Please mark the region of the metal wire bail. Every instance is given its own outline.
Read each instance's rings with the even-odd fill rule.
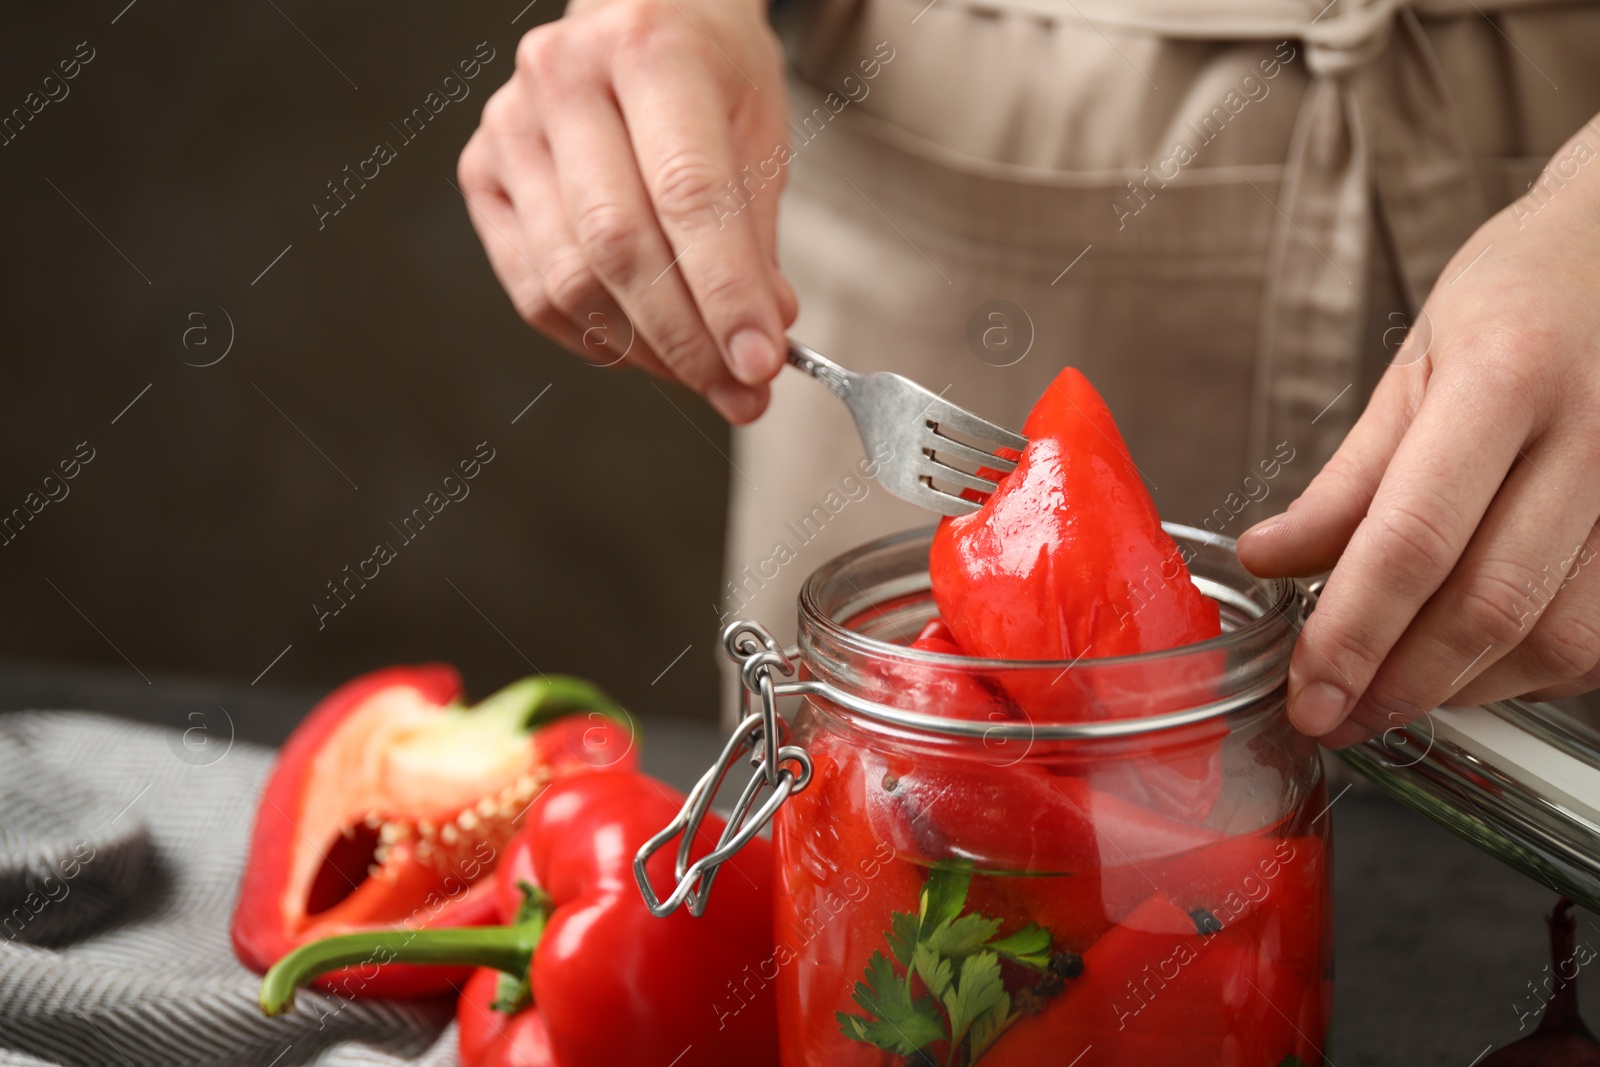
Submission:
[[[812,763],[803,748],[787,745],[787,724],[776,712],[778,689],[772,673],[791,679],[796,672],[788,654],[759,622],[737,619],[722,631],[724,653],[740,665],[742,718],[716,762],[695,785],[675,819],[640,849],[634,860],[634,875],[650,912],[664,918],[686,903],[692,916],[703,915],[718,868],[758,834],[789,796],[806,788],[812,776]],[[743,788],[712,851],[690,863],[691,849],[701,832],[701,826],[732,763],[747,752],[755,772]],[[675,838],[680,838],[675,865],[676,886],[665,899],[659,898],[649,880],[646,867],[652,856]],[[764,790],[771,791],[764,801],[756,802]],[[760,709],[752,711],[752,700],[760,701]]]

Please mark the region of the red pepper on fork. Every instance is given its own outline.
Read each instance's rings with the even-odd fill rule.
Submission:
[[[397,927],[475,925],[495,920],[490,874],[528,804],[550,781],[601,767],[634,765],[632,735],[621,707],[589,682],[560,675],[523,679],[470,708],[460,703],[461,679],[452,667],[436,664],[383,669],[350,681],[321,701],[285,744],[262,792],[232,930],[236,956],[261,972],[296,946],[333,934]],[[367,996],[419,996],[443,992],[467,973],[397,966],[380,968],[361,988]]]
[[[723,865],[705,915],[697,919],[682,910],[662,920],[651,915],[634,882],[632,863],[637,850],[678,813],[683,797],[642,773],[622,771],[576,776],[554,784],[535,801],[494,879],[503,926],[351,934],[300,947],[267,972],[260,1001],[268,1015],[289,1010],[295,987],[331,970],[375,963],[474,964],[484,967],[467,982],[457,1010],[462,1067],[635,1067],[642,1065],[773,1067],[778,1061],[775,997],[770,981],[787,960],[772,938],[771,843],[758,837]],[[672,884],[674,855],[669,849],[654,856],[649,870],[658,887]],[[723,822],[711,815],[702,826],[697,852],[709,851]]]
[[[998,478],[997,488],[977,512],[941,521],[930,550],[930,577],[935,600],[958,646],[973,657],[1026,661],[1078,661],[1170,650],[1220,635],[1219,607],[1195,586],[1178,547],[1163,529],[1156,508],[1103,400],[1080,372],[1068,366],[1049,386],[1023,425],[1029,442],[1013,472]],[[1206,703],[1219,664],[1182,656],[1124,667],[1099,665],[1082,680],[1070,668],[1046,680],[1035,671],[993,672],[1028,720],[1040,722],[1086,721],[1106,717],[1110,707],[1151,715]],[[1127,770],[1117,792],[1166,814],[1203,819],[1221,788],[1216,746],[1225,730],[1216,723],[1184,727],[1182,744],[1164,740],[1162,757]],[[1114,787],[1103,769],[1096,784]]]
[[[1176,545],[1161,527],[1159,516],[1104,401],[1079,371],[1069,367],[1057,375],[1023,425],[1029,442],[1013,472],[1000,477],[998,486],[978,512],[941,521],[930,552],[931,585],[941,613],[958,645],[971,657],[1068,661],[1083,657],[1101,658],[1168,649],[1219,635],[1219,608],[1193,585]],[[1041,691],[1018,683],[1014,697],[1035,715],[1061,708],[1055,718],[1092,717],[1093,708],[1063,706],[1062,691]]]

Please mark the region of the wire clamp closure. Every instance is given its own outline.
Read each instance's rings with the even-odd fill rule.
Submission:
[[[762,625],[751,620],[735,620],[722,631],[723,652],[740,665],[742,717],[717,761],[695,785],[675,819],[641,848],[634,861],[634,875],[651,914],[664,918],[686,904],[693,916],[703,915],[717,870],[765,827],[784,802],[809,784],[814,768],[805,750],[787,744],[788,724],[777,712],[778,683],[772,674],[791,680],[796,674],[792,658]],[[739,797],[714,848],[691,863],[691,851],[725,776],[735,761],[746,755],[754,771]],[[678,837],[679,841],[675,866],[676,885],[667,897],[659,898],[649,879],[646,867],[653,855]]]

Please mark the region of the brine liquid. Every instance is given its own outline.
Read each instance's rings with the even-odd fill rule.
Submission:
[[[819,736],[811,744],[817,777],[778,814],[776,928],[780,1027],[785,1067],[932,1064],[954,1067],[1105,1067],[1278,1067],[1285,1064],[1321,1065],[1331,999],[1328,822],[1321,785],[1284,817],[1248,834],[1224,834],[1107,793],[1069,775],[987,766],[973,779],[921,762],[915,782],[864,751]]]

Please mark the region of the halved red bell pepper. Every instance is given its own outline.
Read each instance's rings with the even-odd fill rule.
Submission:
[[[677,814],[684,797],[659,782],[636,772],[612,771],[572,777],[552,785],[534,802],[494,879],[495,899],[505,926],[352,934],[300,947],[272,969],[262,984],[261,1005],[269,1015],[289,1010],[295,988],[332,969],[398,962],[479,965],[457,1007],[463,1067],[638,1067],[641,1063],[692,1067],[731,1064],[772,1067],[779,1061],[772,980],[780,964],[772,933],[772,854],[770,842],[757,838],[723,865],[705,914],[698,919],[681,910],[662,920],[651,916],[633,879],[632,862],[637,850]],[[664,849],[653,858],[648,871],[659,892],[671,886],[675,853]],[[694,854],[710,850],[724,825],[712,815],[702,825]]]
[[[298,945],[333,934],[372,929],[473,925],[493,921],[495,910],[487,879],[533,798],[550,782],[578,772],[637,762],[625,712],[598,688],[580,679],[557,675],[520,680],[471,708],[460,704],[461,680],[453,667],[434,665],[382,669],[342,685],[317,705],[284,745],[262,793],[231,933],[236,954],[244,964],[261,972]],[[416,996],[443,992],[466,974],[390,965],[379,969],[360,986],[366,996]]]

